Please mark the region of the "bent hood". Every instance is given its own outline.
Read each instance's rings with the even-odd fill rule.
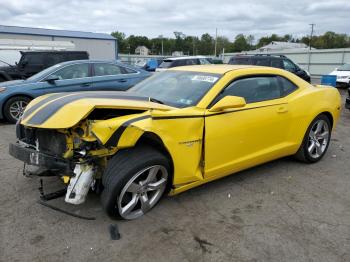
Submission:
[[[136,110],[149,110],[154,109],[167,111],[175,108],[152,102],[151,102],[149,97],[141,96],[134,93],[110,91],[111,92],[90,92],[68,93],[61,93],[46,95],[33,100],[27,107],[22,117],[21,124],[32,127],[55,129],[63,129],[72,127],[88,116],[95,108],[131,109]]]

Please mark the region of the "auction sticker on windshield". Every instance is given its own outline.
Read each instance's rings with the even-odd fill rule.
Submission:
[[[193,76],[191,80],[194,81],[202,81],[212,83],[216,82],[218,79],[218,77],[210,76],[200,75],[196,75],[194,76]]]

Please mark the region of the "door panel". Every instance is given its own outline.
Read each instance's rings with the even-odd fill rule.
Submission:
[[[286,146],[287,137],[285,132],[289,125],[288,116],[288,104],[281,104],[277,101],[271,104],[261,103],[256,103],[256,105],[248,105],[242,110],[235,110],[234,112],[215,115],[207,111],[206,123],[205,152],[205,176],[209,177],[224,173],[228,174],[259,163],[259,159],[268,161],[277,152]]]
[[[68,66],[61,69],[49,75],[50,76],[54,76],[59,79],[53,82],[48,82],[44,80],[40,82],[35,84],[32,92],[36,95],[40,95],[48,93],[67,92],[90,91],[92,86],[92,77],[90,77],[89,64],[77,64]]]
[[[288,98],[283,97],[294,90],[290,87],[277,76],[261,76],[257,75],[237,80],[233,82],[214,100],[213,104],[228,95],[239,96],[245,98],[247,105],[241,108],[235,109],[230,109],[217,113],[206,111],[205,130],[205,177],[211,177],[225,175],[274,159],[286,152],[289,145],[289,137],[292,119],[289,111]]]

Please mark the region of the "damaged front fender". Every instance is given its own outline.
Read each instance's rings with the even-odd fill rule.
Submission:
[[[137,115],[129,116],[131,115],[100,121],[98,121],[91,123],[90,129],[92,133],[102,145],[104,145],[107,147],[116,147],[120,148],[131,147],[135,145],[137,141],[142,135],[146,131],[138,126],[133,125],[133,123],[151,118],[150,115],[144,114],[146,115]]]

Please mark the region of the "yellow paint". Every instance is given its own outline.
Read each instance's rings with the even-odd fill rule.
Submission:
[[[98,140],[102,148],[88,153],[100,158],[105,163],[109,159],[105,157],[117,153],[119,149],[135,146],[140,137],[147,132],[155,135],[160,139],[171,156],[174,167],[173,189],[169,194],[176,194],[216,179],[271,160],[296,153],[302,142],[305,133],[312,120],[320,113],[328,112],[333,116],[335,126],[339,116],[341,102],[339,92],[334,88],[322,86],[312,86],[293,74],[286,71],[274,68],[246,66],[216,65],[192,66],[175,68],[169,70],[204,72],[221,74],[222,76],[213,87],[196,106],[180,109],[149,102],[108,99],[82,99],[66,105],[42,125],[36,127],[44,128],[74,129],[95,108],[116,108],[139,109],[145,111],[138,114],[128,115],[110,119],[84,122],[86,132],[83,137],[88,141]],[[228,97],[216,104],[216,108],[209,109],[209,105],[226,86],[239,77],[260,74],[273,74],[285,77],[298,86],[298,90],[287,96],[279,99],[246,104],[244,99],[236,97]],[[117,143],[109,148],[102,147],[120,128],[124,129]],[[144,116],[148,118],[133,122],[132,120]],[[21,122],[26,126],[28,118]],[[67,138],[69,143],[73,139]],[[42,99],[40,97],[34,104]]]

